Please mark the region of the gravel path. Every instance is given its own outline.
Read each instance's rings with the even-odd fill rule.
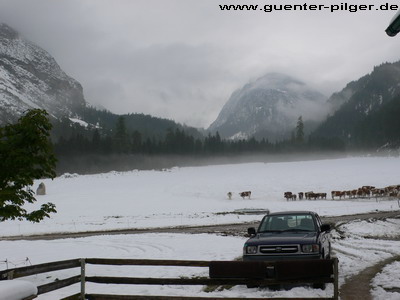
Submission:
[[[257,227],[258,223],[241,223],[239,224],[209,225],[207,226],[184,226],[174,227],[152,228],[136,229],[138,228],[113,230],[99,231],[76,232],[70,233],[62,233],[46,234],[22,236],[18,236],[0,237],[0,240],[48,240],[83,237],[102,235],[132,234],[151,233],[192,233],[190,234],[207,233],[218,234],[232,236],[244,236],[247,232],[247,227]],[[376,219],[382,219],[400,217],[400,211],[392,211],[388,212],[380,212],[360,214],[329,217],[322,217],[323,222],[330,223],[334,226],[336,224],[340,224],[359,219],[364,220],[373,218]],[[260,221],[262,216],[260,214]]]

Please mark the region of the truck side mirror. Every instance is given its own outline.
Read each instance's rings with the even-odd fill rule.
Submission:
[[[330,224],[322,224],[321,227],[321,232],[323,232],[330,231],[331,229],[331,228]]]
[[[254,227],[250,227],[249,229],[248,227],[247,233],[250,235],[256,235],[256,229]]]

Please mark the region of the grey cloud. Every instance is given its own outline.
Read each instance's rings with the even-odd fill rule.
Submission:
[[[82,83],[87,101],[94,104],[100,104],[117,113],[142,112],[172,119],[192,125],[206,127],[214,120],[232,92],[248,82],[268,72],[278,71],[295,77],[320,90],[327,95],[344,87],[346,83],[371,71],[374,65],[399,59],[400,38],[388,38],[383,31],[395,12],[381,11],[351,13],[347,12],[278,12],[274,13],[250,12],[221,12],[215,0],[58,0],[2,0],[0,4],[0,20],[14,27],[27,37],[51,53],[67,73]],[[362,4],[376,4],[376,0],[368,0]],[[286,0],[287,4],[298,3],[294,0]],[[237,1],[222,1],[228,5]],[[361,4],[354,0],[350,0],[346,2]],[[260,1],[249,1],[256,4]]]

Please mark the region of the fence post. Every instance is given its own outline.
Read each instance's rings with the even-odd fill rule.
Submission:
[[[82,258],[81,260],[80,258],[81,266],[81,292],[80,299],[83,300],[85,299],[85,269],[86,263],[84,258]]]
[[[338,262],[338,258],[334,258],[334,278],[335,276],[334,283],[334,299],[337,300],[339,299],[339,277]]]
[[[7,275],[7,280],[12,280],[14,277],[14,270],[12,270],[8,272]]]

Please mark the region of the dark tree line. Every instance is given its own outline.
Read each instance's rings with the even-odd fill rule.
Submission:
[[[57,155],[62,156],[66,156],[82,154],[100,154],[104,155],[119,154],[176,154],[183,155],[187,154],[194,155],[200,155],[230,153],[252,152],[257,151],[269,151],[273,149],[274,145],[266,140],[257,141],[253,138],[248,140],[242,140],[228,141],[221,138],[218,132],[215,134],[209,134],[203,138],[196,138],[179,128],[171,129],[167,129],[166,133],[164,138],[150,137],[144,138],[142,133],[138,131],[128,132],[123,122],[119,119],[114,133],[104,135],[97,129],[92,130],[90,135],[79,132],[72,135],[68,138],[61,137],[55,144],[55,150]]]
[[[180,128],[168,128],[163,137],[145,135],[137,130],[128,130],[126,124],[124,115],[117,119],[114,130],[106,133],[102,132],[98,129],[79,131],[78,130],[68,138],[61,137],[55,144],[55,150],[58,156],[68,156],[82,154],[99,154],[103,155],[120,154],[166,154],[189,155],[237,154],[248,153],[274,153],[291,152],[313,150],[344,150],[344,144],[335,139],[329,139],[315,138],[306,140],[304,133],[304,125],[301,117],[299,117],[296,127],[290,140],[279,141],[272,143],[266,139],[256,140],[255,138],[235,140],[226,140],[221,138],[218,132],[214,134],[209,133],[206,137],[195,137],[191,134]]]

